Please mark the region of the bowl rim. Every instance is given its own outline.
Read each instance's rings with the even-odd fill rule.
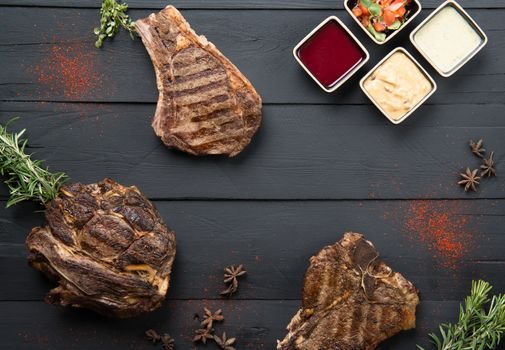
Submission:
[[[298,63],[321,88],[328,93],[334,92],[359,70],[364,65],[369,61],[370,55],[368,51],[362,43],[358,39],[340,19],[336,16],[333,15],[328,17],[324,20],[318,25],[297,44],[293,49],[293,55]],[[335,85],[330,88],[328,88],[321,83],[312,73],[305,64],[301,60],[297,53],[301,46],[306,42],[320,29],[325,25],[332,20],[337,22],[349,35],[352,39],[360,48],[364,54],[364,57],[361,62],[354,67],[344,75],[341,78]]]
[[[352,9],[349,6],[349,2],[352,0],[344,0],[344,6],[346,10],[349,14],[354,20],[362,29],[376,44],[381,45],[385,44],[405,28],[413,19],[419,15],[422,9],[421,1],[417,0],[411,0],[416,3],[418,7],[418,10],[412,14],[412,15],[403,25],[403,26],[388,36],[386,38],[383,42],[377,40],[361,23],[356,16],[352,13]]]
[[[481,28],[462,6],[454,0],[447,0],[439,6],[410,33],[410,41],[417,50],[430,65],[444,78],[450,77],[465,65],[479,52],[484,48],[488,42],[488,38],[484,31]],[[447,72],[442,71],[426,53],[421,48],[415,40],[415,35],[435,16],[447,6],[451,6],[457,10],[460,15],[468,22],[479,36],[483,39],[480,45],[453,68]]]
[[[360,86],[362,90],[365,94],[380,111],[394,124],[400,124],[418,109],[429,97],[435,93],[437,89],[437,85],[435,81],[429,74],[413,56],[403,47],[400,46],[395,48],[389,53],[370,70],[360,81]],[[375,70],[394,54],[400,51],[403,53],[417,66],[432,85],[432,90],[422,99],[410,110],[404,115],[400,119],[396,120],[392,119],[387,113],[370,94],[365,88],[364,85],[365,81],[372,75]]]

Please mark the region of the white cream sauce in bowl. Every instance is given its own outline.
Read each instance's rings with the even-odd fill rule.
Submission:
[[[411,36],[411,40],[416,47],[434,67],[440,74],[447,77],[451,75],[460,68],[484,46],[487,40],[485,35],[471,18],[454,1],[449,1],[441,6],[414,31]]]

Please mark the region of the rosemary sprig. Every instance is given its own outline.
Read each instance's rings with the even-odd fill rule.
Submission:
[[[439,326],[440,335],[430,334],[431,341],[437,350],[473,350],[496,349],[500,342],[502,336],[505,331],[505,295],[495,295],[490,299],[488,295],[492,288],[489,283],[481,280],[472,282],[471,294],[465,298],[464,306],[460,305],[459,321],[455,324],[443,324]],[[418,349],[424,350],[421,346],[417,345]],[[489,304],[488,311],[484,308]]]
[[[100,27],[94,28],[94,33],[97,37],[95,44],[96,48],[100,48],[107,37],[111,38],[116,35],[121,26],[128,30],[132,39],[136,33],[134,23],[126,13],[128,9],[128,5],[124,3],[119,4],[116,0],[103,0],[100,12],[101,17],[100,22]]]
[[[47,168],[41,167],[42,160],[32,160],[30,155],[25,154],[25,148],[27,144],[27,139],[22,139],[25,129],[17,133],[11,133],[7,131],[8,125],[16,119],[13,119],[4,125],[0,124],[0,175],[7,177],[5,182],[9,189],[11,195],[7,203],[7,208],[24,200],[33,200],[45,204],[56,197],[61,186],[67,179],[66,173],[50,173]]]

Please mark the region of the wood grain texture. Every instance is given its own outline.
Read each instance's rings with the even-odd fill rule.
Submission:
[[[176,349],[196,349],[191,342],[194,330],[198,328],[198,320],[193,318],[196,312],[201,315],[203,307],[209,307],[213,309],[222,308],[226,319],[224,323],[217,326],[216,330],[220,332],[225,331],[228,335],[237,337],[237,349],[263,350],[275,348],[276,339],[284,337],[286,324],[300,306],[300,301],[273,301],[252,300],[248,301],[172,301],[159,310],[149,315],[134,319],[113,322],[84,310],[71,310],[52,307],[41,302],[0,302],[0,335],[2,335],[2,349],[8,350],[17,349],[31,350],[50,349],[73,349],[77,350],[100,349],[132,349],[139,350],[156,348],[145,339],[143,332],[147,329],[152,328],[170,333],[176,339]],[[415,349],[415,343],[427,345],[426,333],[435,330],[439,323],[454,321],[458,311],[458,302],[422,302],[418,308],[418,322],[417,329],[401,333],[381,345],[378,349]],[[218,350],[214,344],[210,344],[203,349]],[[502,345],[498,350],[505,349]]]
[[[502,105],[425,105],[400,126],[394,126],[372,106],[304,106],[265,106],[262,126],[250,145],[238,157],[231,159],[220,157],[197,158],[166,148],[155,135],[149,123],[155,108],[155,104],[72,104],[4,102],[0,104],[0,121],[5,121],[14,115],[22,118],[13,125],[13,130],[28,129],[31,150],[37,159],[45,159],[50,168],[67,172],[74,181],[95,182],[104,177],[111,177],[124,184],[135,184],[150,198],[292,199],[441,198],[505,198],[505,183],[499,176],[505,172],[505,149],[503,109]],[[470,153],[467,141],[483,137],[487,149],[496,151],[498,178],[485,180],[477,193],[466,193],[456,184],[459,172],[468,167],[479,167],[479,160]],[[2,186],[2,195],[7,193]]]
[[[41,300],[52,286],[41,274],[27,266],[24,241],[31,228],[44,222],[40,207],[29,203],[0,211],[0,310],[0,349],[36,349],[154,349],[142,336],[149,327],[174,335],[177,350],[194,348],[190,341],[203,307],[223,308],[227,321],[216,328],[238,338],[237,349],[274,349],[276,339],[284,337],[286,324],[300,305],[301,282],[310,256],[351,230],[363,233],[376,245],[385,261],[415,283],[421,294],[417,329],[394,337],[378,349],[414,349],[416,343],[426,344],[427,334],[443,322],[456,320],[459,302],[469,291],[471,279],[483,278],[494,284],[496,293],[504,292],[505,246],[505,149],[503,108],[505,99],[505,0],[459,0],[489,35],[489,45],[451,79],[440,78],[409,44],[408,34],[441,0],[421,0],[425,11],[391,43],[380,47],[372,43],[335,0],[173,0],[199,34],[205,34],[251,80],[265,101],[263,125],[250,146],[238,158],[195,158],[164,148],[149,126],[157,98],[154,71],[140,39],[133,41],[123,32],[100,50],[94,50],[92,28],[97,25],[100,0],[0,0],[0,122],[20,115],[13,129],[28,128],[29,149],[54,170],[65,170],[75,181],[94,182],[108,176],[126,185],[135,184],[153,200],[169,226],[177,232],[178,250],[169,297],[160,310],[136,319],[113,321],[87,311],[45,305]],[[392,126],[359,91],[358,80],[391,49],[404,45],[436,79],[440,90],[401,126]],[[339,92],[329,95],[321,91],[292,59],[292,47],[328,15],[338,15],[370,50],[372,60]],[[447,269],[405,224],[410,207],[418,198],[445,199],[428,201],[468,223],[458,235],[470,241],[458,269]],[[38,81],[53,47],[85,53],[84,61],[95,73],[94,87],[72,97],[61,87]],[[485,181],[477,194],[465,194],[456,184],[458,172],[467,166],[477,167],[480,162],[469,153],[467,141],[484,137],[488,149],[496,151],[499,178]],[[219,299],[223,266],[243,263],[249,271],[233,301]],[[140,18],[168,4],[160,0],[129,0],[132,18]],[[7,192],[4,186],[0,186],[0,206],[4,206]]]
[[[169,2],[162,0],[129,0],[127,2],[130,8],[137,8],[160,9],[164,7],[169,3],[181,9],[300,9],[304,10],[313,9],[339,9],[343,8],[343,0],[173,0]],[[0,5],[11,6],[61,7],[80,8],[98,8],[102,5],[100,0],[44,0],[41,4],[41,0],[0,0]],[[505,8],[505,6],[502,1],[492,0],[458,0],[459,3],[466,8]],[[430,9],[439,6],[442,1],[434,0],[422,0],[421,2],[424,8]]]
[[[409,217],[411,201],[312,201],[296,202],[274,201],[164,201],[155,203],[166,223],[176,232],[178,249],[169,298],[182,299],[218,299],[222,288],[222,268],[232,264],[244,264],[248,272],[237,295],[238,299],[299,299],[303,275],[308,265],[309,258],[323,247],[339,240],[344,232],[351,230],[362,233],[375,244],[385,261],[412,281],[421,292],[423,300],[460,300],[467,294],[465,287],[474,278],[484,278],[494,285],[497,291],[505,291],[505,282],[500,273],[505,267],[503,248],[505,233],[505,200],[441,201],[435,213],[447,212],[452,218],[463,217],[468,223],[457,230],[458,240],[464,240],[469,252],[462,255],[459,268],[446,268],[446,260],[434,257],[429,244],[420,240],[418,232],[410,230],[405,223]],[[51,287],[38,272],[27,267],[24,241],[31,228],[42,223],[42,214],[33,213],[38,207],[27,203],[21,207],[0,211],[0,264],[10,268],[0,270],[0,279],[10,282],[0,285],[0,300],[41,300]]]
[[[266,103],[313,104],[370,104],[358,86],[358,80],[395,46],[404,46],[417,57],[438,82],[439,90],[428,100],[427,104],[503,103],[505,99],[505,62],[502,58],[505,47],[505,10],[492,10],[476,9],[469,12],[489,35],[489,44],[471,61],[449,79],[441,78],[418,54],[408,40],[409,31],[427,15],[426,10],[388,45],[375,45],[345,11],[285,11],[248,10],[244,11],[205,10],[183,11],[184,15],[198,33],[206,35],[251,81]],[[152,64],[140,40],[133,40],[123,31],[112,42],[108,41],[101,50],[95,49],[92,28],[97,25],[98,15],[95,9],[32,8],[28,11],[6,7],[0,13],[0,22],[6,30],[0,31],[0,57],[2,64],[10,68],[0,70],[0,100],[119,102],[156,102],[158,96]],[[328,94],[322,91],[292,58],[292,48],[313,28],[328,15],[338,15],[369,48],[371,60],[335,94]],[[79,52],[84,50],[87,54],[86,65],[92,65],[97,86],[70,96],[59,86],[40,82],[40,76],[47,68],[47,62],[55,45]],[[132,18],[140,18],[149,14],[151,10],[132,10]],[[65,22],[63,18],[72,18],[72,22]]]

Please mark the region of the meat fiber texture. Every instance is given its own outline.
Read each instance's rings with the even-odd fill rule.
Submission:
[[[158,13],[136,21],[136,28],[151,58],[156,74],[159,96],[156,110],[152,125],[156,133],[167,146],[195,155],[214,155],[219,154],[234,156],[240,153],[250,142],[261,123],[261,98],[247,79],[218,49],[203,36],[198,36],[175,7],[169,6]]]
[[[175,233],[167,228],[153,204],[142,195],[136,187],[124,187],[108,178],[99,183],[88,185],[76,183],[63,187],[57,197],[46,206],[46,224],[42,227],[34,227],[28,237],[26,243],[29,250],[29,264],[44,273],[60,285],[50,291],[46,298],[49,303],[88,308],[105,315],[123,318],[135,316],[155,309],[160,306],[168,290],[171,270],[176,251]]]
[[[347,232],[340,241],[333,245],[326,247],[310,259],[310,265],[304,277],[302,308],[296,313],[287,327],[288,333],[283,341],[278,342],[277,350],[371,350],[376,348],[379,343],[403,330],[407,330],[415,327],[415,313],[419,300],[416,289],[413,284],[378,259],[379,254],[370,241],[365,240],[361,234]]]

